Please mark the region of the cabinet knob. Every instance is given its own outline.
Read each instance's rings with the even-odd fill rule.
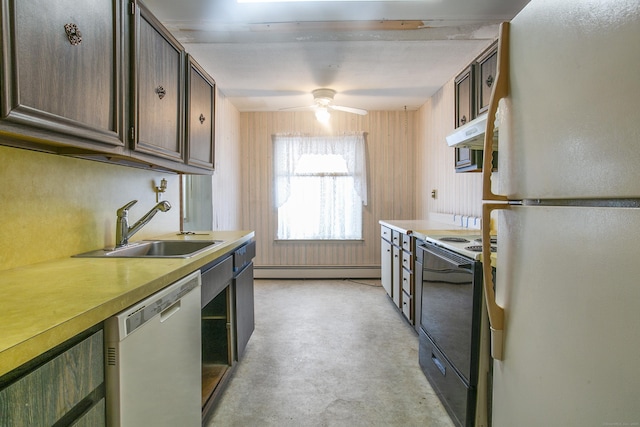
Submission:
[[[204,115],[202,113],[199,117],[199,120],[202,125],[206,119]]]
[[[163,99],[166,94],[166,90],[161,86],[159,86],[155,89],[155,93],[159,96],[159,99]]]
[[[491,87],[494,81],[494,77],[491,75],[489,75],[486,80],[485,82],[488,87]]]
[[[467,120],[466,116],[464,114],[460,120],[460,122],[462,125],[466,124]]]
[[[71,45],[79,45],[82,41],[82,35],[78,28],[76,24],[70,23],[64,25],[65,31],[68,39]]]

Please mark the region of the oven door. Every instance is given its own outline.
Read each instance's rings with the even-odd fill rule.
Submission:
[[[477,366],[480,313],[482,274],[480,263],[428,242],[418,245],[418,251],[422,251],[422,282],[420,327],[448,360],[461,377],[471,386],[475,386],[477,382]]]

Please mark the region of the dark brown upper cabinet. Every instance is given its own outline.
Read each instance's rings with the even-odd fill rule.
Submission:
[[[132,99],[130,136],[132,140],[132,147],[137,158],[139,153],[183,163],[185,158],[183,135],[184,101],[184,63],[185,53],[183,47],[162,25],[143,4],[138,3],[135,12],[132,45],[132,76],[131,81]]]
[[[462,126],[475,118],[475,83],[474,64],[468,66],[465,70],[458,75],[455,80],[455,128]]]
[[[121,0],[90,2],[79,0],[30,0],[26,1],[4,0],[1,7],[2,37],[2,69],[0,117],[0,131],[4,144],[70,154],[76,150],[112,152],[121,152],[126,140],[123,124],[123,43],[122,39],[124,18]]]
[[[475,110],[475,64],[471,64],[455,78],[455,126],[456,128],[464,125],[476,117]],[[455,147],[455,168],[457,172],[477,171],[481,164],[477,163],[478,154],[475,151],[465,147]]]
[[[489,105],[493,84],[495,80],[497,71],[497,58],[498,50],[497,41],[476,60],[477,64],[477,81],[476,85],[477,89],[476,106],[477,115],[487,112]]]
[[[487,112],[493,85],[497,71],[497,40],[473,62],[454,79],[455,89],[455,128],[462,126],[479,116]],[[455,172],[478,172],[482,171],[483,155],[483,150],[478,150],[465,147],[455,147]],[[493,152],[493,167],[497,169],[497,151]]]
[[[215,150],[215,81],[195,60],[191,55],[187,55],[187,67],[186,82],[187,94],[186,119],[187,164],[209,170],[214,170]]]

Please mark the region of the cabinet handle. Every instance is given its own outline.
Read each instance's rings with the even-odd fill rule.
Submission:
[[[159,97],[159,99],[163,99],[166,94],[166,90],[161,86],[158,86],[155,90],[156,93]]]
[[[488,87],[491,87],[494,81],[494,77],[491,75],[489,75],[486,80],[485,82]]]
[[[65,31],[68,39],[71,45],[79,45],[82,41],[82,35],[78,28],[76,24],[70,23],[64,25]]]
[[[461,124],[464,124],[462,125],[466,124],[467,120],[466,116],[464,114],[460,120]]]
[[[204,115],[202,113],[199,117],[199,120],[202,125],[206,119]]]

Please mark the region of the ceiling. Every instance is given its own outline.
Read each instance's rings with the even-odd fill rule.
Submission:
[[[369,110],[415,110],[495,40],[500,22],[511,20],[530,0],[424,0],[402,1],[321,1],[299,3],[283,2],[238,4],[233,0],[141,0],[214,78],[219,88],[239,111],[277,111],[283,108],[312,105],[312,89],[327,87],[336,90],[335,104]]]

